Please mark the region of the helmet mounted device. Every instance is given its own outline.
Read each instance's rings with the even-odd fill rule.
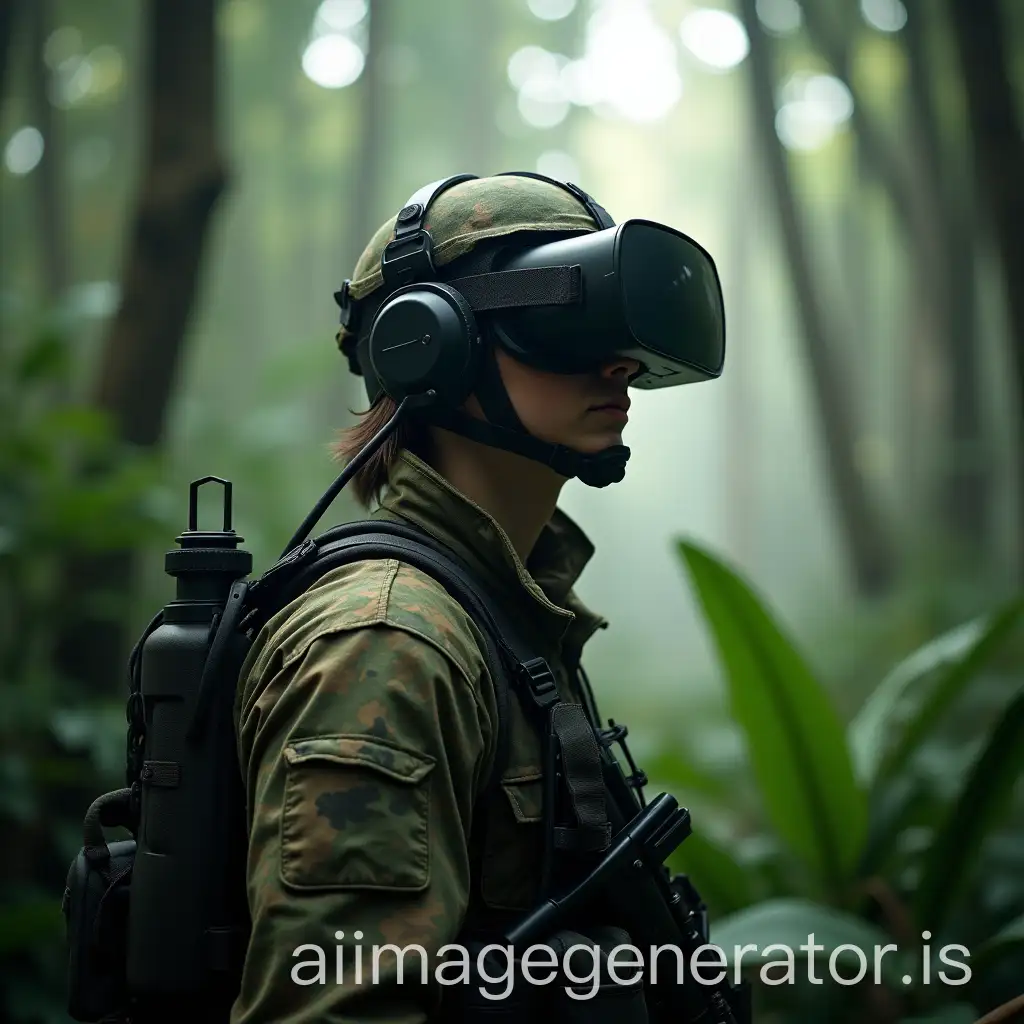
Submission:
[[[353,373],[363,376],[370,405],[386,393],[399,407],[388,423],[355,458],[325,497],[332,499],[403,418],[414,411],[425,420],[482,443],[521,454],[594,487],[622,480],[630,449],[621,443],[591,455],[540,440],[527,431],[514,409],[498,371],[495,344],[525,364],[545,371],[568,374],[592,372],[616,358],[631,358],[640,364],[628,384],[645,390],[718,378],[724,366],[725,322],[721,284],[712,256],[688,235],[653,221],[634,218],[617,225],[606,210],[576,185],[531,172],[504,172],[501,176],[531,177],[565,190],[583,206],[597,229],[565,232],[531,245],[511,237],[498,247],[484,272],[453,278],[439,270],[434,254],[434,239],[424,225],[433,203],[448,189],[477,176],[463,173],[430,183],[412,195],[396,216],[393,235],[379,257],[383,287],[356,301],[347,279],[335,296],[346,338],[341,344]],[[487,420],[475,418],[460,408],[471,393],[476,395]]]

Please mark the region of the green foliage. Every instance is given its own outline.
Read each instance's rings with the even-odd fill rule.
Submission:
[[[851,724],[850,740],[856,756],[861,777],[868,783],[897,776],[940,719],[1018,622],[1024,606],[1024,601],[1015,600],[997,614],[962,625],[923,646],[902,662],[879,684]],[[886,727],[897,716],[906,720],[897,731]],[[937,684],[930,686],[936,670],[944,670]]]
[[[844,944],[856,944],[862,951],[884,946],[889,940],[883,930],[855,916],[818,903],[796,898],[778,898],[749,906],[725,919],[715,930],[714,941],[726,951],[731,968],[736,958],[736,950],[746,944],[756,944],[757,949],[749,959],[758,961],[760,952],[775,944],[792,951],[797,956],[809,951],[809,941],[820,947],[826,958]],[[889,982],[898,982],[906,968],[899,960],[882,958],[881,963],[882,977]],[[808,946],[803,952],[800,946]]]
[[[775,829],[820,884],[822,893],[841,894],[854,870],[867,825],[865,796],[856,782],[839,719],[824,689],[817,684],[803,659],[748,590],[710,556],[689,543],[680,545],[713,632],[727,679],[733,717],[745,730],[753,770]]]
[[[0,957],[5,981],[0,1016],[11,1021],[66,1021],[63,1009],[66,966],[60,898],[68,865],[81,844],[81,821],[93,795],[120,783],[124,752],[124,703],[120,695],[112,702],[80,694],[61,671],[55,656],[62,630],[86,607],[118,622],[127,611],[127,595],[105,594],[87,578],[84,589],[69,593],[65,584],[73,560],[144,545],[168,530],[155,513],[158,465],[117,442],[111,421],[98,410],[68,402],[70,355],[67,335],[48,327],[0,353],[0,607],[0,726],[0,825],[6,838],[0,860]]]
[[[857,1020],[974,1021],[978,1009],[1012,996],[999,987],[996,968],[1024,961],[1024,897],[1011,866],[997,867],[1000,832],[1013,822],[1015,785],[1024,773],[1024,690],[997,677],[1000,705],[980,742],[965,742],[955,756],[947,751],[941,728],[1009,644],[1024,608],[1019,598],[926,644],[891,671],[844,729],[824,687],[763,602],[736,572],[691,542],[677,545],[717,648],[732,719],[742,735],[747,756],[743,768],[763,801],[759,843],[690,837],[677,852],[675,866],[689,873],[713,912],[712,940],[728,952],[735,946],[784,944],[795,951],[812,936],[828,952],[848,942],[867,952],[893,942],[898,951],[883,959],[881,981],[891,1001],[883,1012],[869,997],[854,1011],[849,990],[832,987],[830,1008],[813,1010]],[[687,793],[689,786],[727,815],[730,799],[714,772],[675,753],[658,757],[656,775]],[[969,985],[952,987],[924,980],[921,956],[928,941],[932,951],[955,942],[971,948]],[[789,990],[790,1012],[809,1012],[798,985]],[[947,768],[940,787],[921,766],[938,760]],[[743,969],[755,972],[767,962],[756,953],[743,957]],[[873,987],[873,968],[860,988]]]

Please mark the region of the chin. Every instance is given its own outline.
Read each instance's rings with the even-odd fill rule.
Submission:
[[[621,445],[623,441],[621,431],[611,431],[599,435],[589,434],[567,444],[567,446],[586,454],[596,454],[612,446]]]

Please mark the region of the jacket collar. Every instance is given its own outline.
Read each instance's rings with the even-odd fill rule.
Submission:
[[[549,658],[552,648],[561,647],[561,656],[568,664],[578,660],[583,646],[597,629],[607,627],[607,620],[586,608],[572,589],[595,549],[583,531],[561,509],[556,508],[524,565],[501,525],[418,456],[403,448],[392,463],[387,493],[373,518],[395,518],[410,521],[447,546],[470,567],[511,614],[521,617],[545,647],[538,654]]]

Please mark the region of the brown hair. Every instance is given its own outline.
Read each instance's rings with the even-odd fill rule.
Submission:
[[[372,502],[379,503],[383,492],[387,485],[390,470],[399,452],[405,448],[425,459],[429,456],[430,436],[427,426],[418,420],[405,418],[377,450],[353,476],[348,486],[352,488],[359,503],[368,508]],[[332,457],[347,465],[389,421],[397,409],[396,403],[383,393],[367,411],[353,414],[360,417],[360,422],[339,431],[338,438],[330,447]]]

